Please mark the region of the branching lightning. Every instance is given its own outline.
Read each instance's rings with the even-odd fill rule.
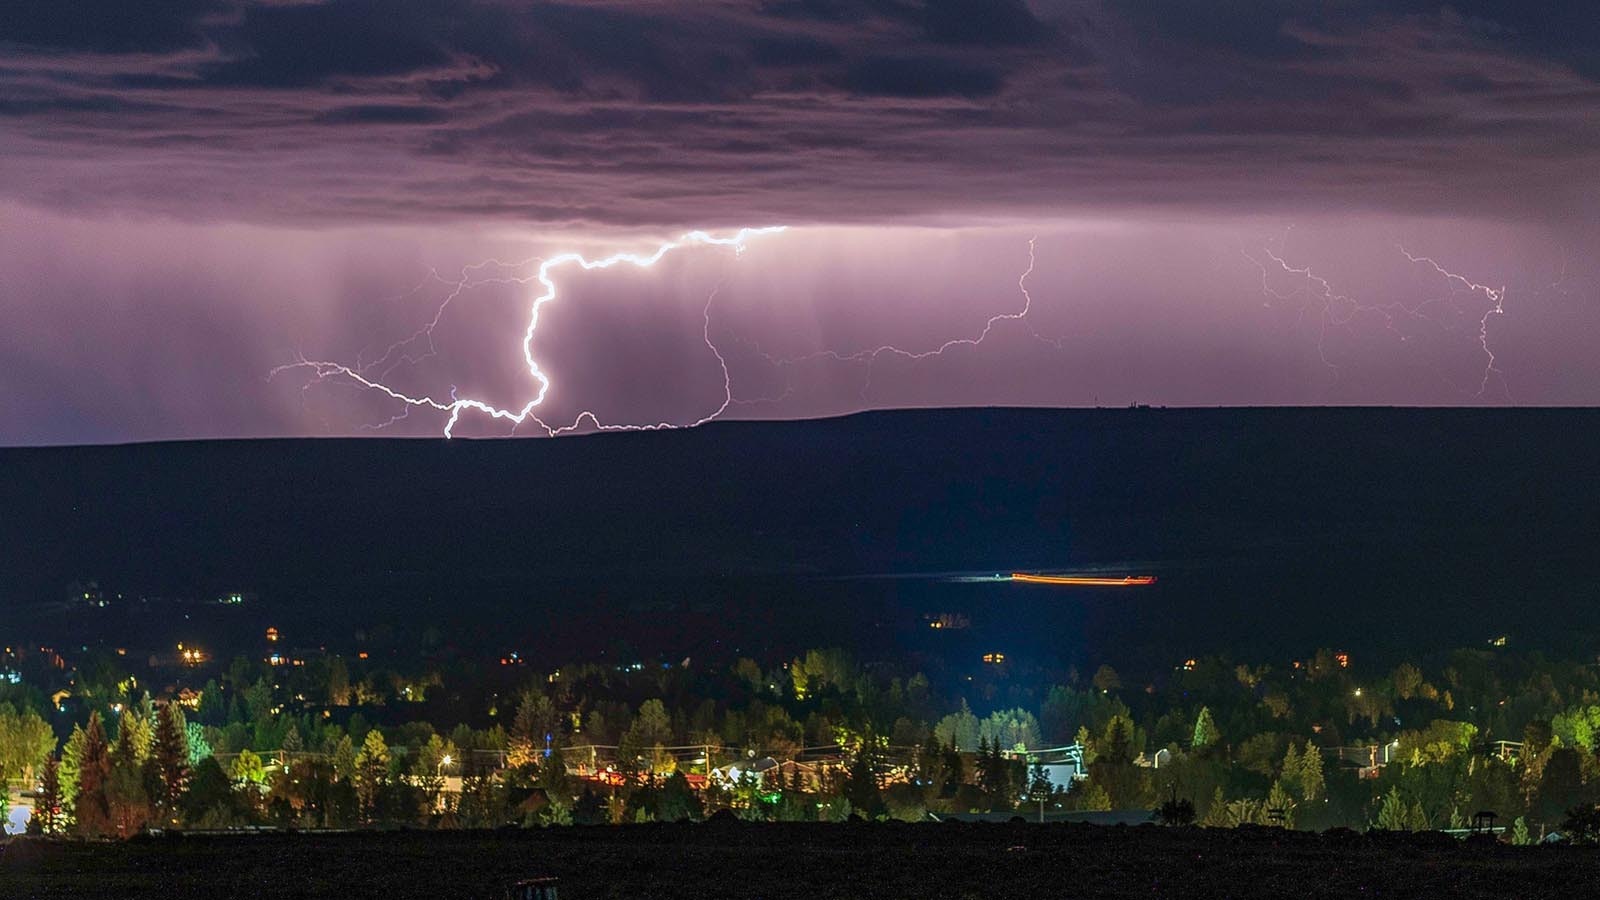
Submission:
[[[567,265],[586,270],[602,270],[625,264],[648,269],[674,250],[694,246],[728,247],[741,254],[751,238],[785,231],[785,226],[741,229],[730,237],[717,237],[703,231],[692,231],[675,240],[659,244],[651,254],[619,253],[593,260],[577,252],[567,252],[543,259],[533,276],[473,281],[468,272],[492,265],[507,265],[493,260],[467,267],[431,321],[407,338],[390,346],[376,362],[353,367],[339,362],[301,358],[271,371],[269,379],[289,370],[310,370],[314,376],[308,385],[339,377],[403,403],[405,408],[389,422],[403,418],[412,408],[428,408],[447,414],[444,435],[450,438],[464,411],[473,411],[520,426],[530,421],[550,436],[573,432],[589,421],[596,430],[659,430],[686,426],[673,423],[620,424],[603,422],[591,409],[580,412],[569,425],[552,425],[534,414],[550,392],[551,382],[534,357],[533,344],[542,307],[557,298],[558,288],[552,272]],[[501,408],[481,399],[456,397],[453,390],[448,401],[425,395],[416,397],[395,389],[382,380],[396,365],[417,361],[435,353],[432,336],[449,304],[469,287],[496,281],[522,283],[537,280],[543,291],[533,299],[522,341],[522,359],[537,386],[533,396],[519,408]],[[705,307],[705,342],[719,362],[724,378],[725,398],[714,413],[685,425],[692,427],[714,419],[733,401],[727,363],[710,337],[710,305],[717,292],[713,291]],[[406,348],[425,339],[429,350],[420,356],[411,356]],[[385,367],[374,377],[366,374],[379,367]]]
[[[1042,336],[1025,321],[1031,309],[1033,300],[1026,283],[1036,266],[1036,237],[1028,240],[1028,264],[1015,283],[1024,300],[1019,311],[994,314],[988,317],[976,337],[948,339],[935,347],[923,350],[908,350],[892,344],[883,344],[872,348],[851,352],[832,350],[822,350],[791,357],[775,356],[755,347],[756,352],[774,366],[787,369],[808,362],[824,360],[853,364],[864,364],[867,370],[861,393],[865,397],[871,385],[872,366],[880,357],[889,356],[915,362],[941,356],[947,351],[957,347],[978,347],[988,338],[998,323],[1005,321],[1025,322],[1032,337],[1058,349],[1062,348],[1062,339]],[[793,390],[792,385],[782,396],[786,396]]]
[[[1479,319],[1478,337],[1481,348],[1487,359],[1477,395],[1481,397],[1487,389],[1491,376],[1498,376],[1508,401],[1510,396],[1503,372],[1497,368],[1497,362],[1495,354],[1489,345],[1488,323],[1490,316],[1504,316],[1504,301],[1506,290],[1504,286],[1497,290],[1486,285],[1477,283],[1444,268],[1432,258],[1414,255],[1403,247],[1399,247],[1400,252],[1414,264],[1426,264],[1453,283],[1464,287],[1470,292],[1483,294],[1492,304]]]
[[[1380,316],[1386,329],[1396,334],[1402,342],[1409,337],[1395,326],[1400,318],[1432,323],[1448,329],[1450,325],[1431,318],[1429,307],[1449,302],[1451,296],[1433,297],[1411,305],[1399,302],[1379,304],[1366,303],[1336,291],[1329,280],[1313,272],[1309,266],[1296,267],[1269,248],[1263,248],[1264,262],[1248,252],[1242,254],[1260,269],[1262,289],[1270,304],[1301,300],[1300,316],[1303,321],[1307,306],[1305,299],[1318,312],[1318,333],[1317,348],[1320,360],[1338,376],[1340,369],[1327,355],[1325,342],[1329,328],[1349,325],[1363,315]],[[1504,315],[1505,287],[1495,288],[1477,282],[1446,269],[1430,257],[1414,255],[1402,246],[1395,246],[1411,263],[1428,265],[1452,286],[1452,294],[1464,292],[1482,296],[1488,304],[1478,320],[1477,341],[1486,361],[1476,396],[1483,397],[1491,380],[1498,380],[1508,402],[1511,398],[1508,385],[1490,343],[1489,322],[1491,317]],[[1274,272],[1289,275],[1302,280],[1303,286],[1293,291],[1280,291],[1271,286]]]
[[[301,357],[270,372],[269,379],[290,371],[308,371],[311,376],[301,390],[329,381],[342,382],[363,390],[378,392],[401,404],[400,411],[386,421],[367,427],[379,430],[406,418],[413,409],[430,409],[447,415],[443,435],[451,438],[464,413],[474,412],[512,423],[512,433],[530,422],[548,436],[567,434],[588,426],[599,431],[664,430],[699,426],[721,417],[732,405],[779,401],[794,391],[791,384],[780,398],[736,399],[728,361],[712,337],[712,307],[721,289],[720,283],[711,291],[702,309],[702,340],[722,371],[721,403],[704,415],[687,422],[617,423],[603,421],[595,411],[584,409],[568,424],[551,424],[535,412],[548,397],[553,383],[534,357],[533,344],[542,307],[558,297],[555,270],[570,266],[585,270],[606,269],[625,264],[648,269],[674,250],[695,246],[726,247],[741,255],[750,239],[787,230],[782,226],[744,229],[726,238],[694,230],[645,254],[619,253],[593,260],[573,251],[514,262],[489,260],[464,267],[453,282],[432,270],[429,278],[450,287],[429,321],[405,338],[390,345],[371,362],[351,364]],[[536,388],[521,407],[498,407],[482,399],[457,397],[453,388],[448,399],[406,393],[385,381],[397,367],[415,364],[438,354],[433,335],[452,303],[470,289],[489,284],[526,284],[537,281],[542,290],[532,300],[522,342],[522,360]],[[917,361],[939,356],[955,347],[981,345],[1002,321],[1024,321],[1034,303],[1026,282],[1036,266],[1035,239],[1028,240],[1028,265],[1016,281],[1023,300],[1020,311],[992,314],[975,337],[954,338],[927,350],[908,350],[888,344],[856,352],[825,350],[790,358],[774,357],[754,345],[756,352],[774,366],[783,368],[818,359],[867,364],[868,385],[873,361],[886,355]],[[534,274],[479,275],[484,269],[512,273],[537,261],[539,266]],[[1042,336],[1029,325],[1028,330],[1036,339],[1060,348],[1061,341]]]

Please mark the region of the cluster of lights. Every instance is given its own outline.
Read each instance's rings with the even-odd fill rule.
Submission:
[[[205,654],[200,649],[194,648],[185,648],[181,642],[178,646],[180,660],[186,665],[193,666],[198,665],[206,660]]]
[[[982,656],[982,661],[987,664],[999,664],[1004,663],[1006,658],[1004,653],[993,652],[995,653],[987,653]]]

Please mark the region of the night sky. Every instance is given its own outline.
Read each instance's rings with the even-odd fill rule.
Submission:
[[[727,0],[534,3],[487,0],[148,0],[10,0],[0,25],[0,444],[34,444],[275,435],[440,435],[456,411],[455,435],[541,434],[570,425],[686,425],[709,418],[798,418],[880,407],[982,405],[1593,404],[1600,399],[1600,16],[1585,2],[1096,2],[1092,0]],[[452,405],[466,397],[503,411],[521,411],[540,391],[522,355],[542,258],[648,253],[694,228],[719,238],[779,224],[735,247],[687,244],[648,269],[557,267],[528,349],[550,389],[523,423]]]

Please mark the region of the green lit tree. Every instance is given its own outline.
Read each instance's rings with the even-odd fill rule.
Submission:
[[[1191,748],[1197,751],[1206,752],[1215,747],[1221,740],[1221,735],[1209,707],[1203,705],[1197,718],[1191,743]]]
[[[37,769],[48,755],[56,749],[55,737],[48,723],[29,707],[16,712],[9,704],[0,702],[0,782],[7,780],[21,780],[30,784],[35,778]]]
[[[390,753],[382,735],[377,728],[368,731],[361,750],[355,758],[355,786],[363,814],[369,818],[375,814],[379,794],[388,781]]]

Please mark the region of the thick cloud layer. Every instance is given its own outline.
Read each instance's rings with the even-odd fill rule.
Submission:
[[[137,208],[205,219],[410,222],[418,217],[621,225],[868,221],[899,217],[1039,215],[1105,207],[1299,211],[1310,207],[1575,218],[1595,211],[1600,120],[1600,20],[1583,3],[1425,2],[1108,3],[1091,0],[760,0],[533,3],[492,0],[271,0],[159,0],[138,5],[17,0],[0,19],[0,148],[9,198],[60,207]]]

